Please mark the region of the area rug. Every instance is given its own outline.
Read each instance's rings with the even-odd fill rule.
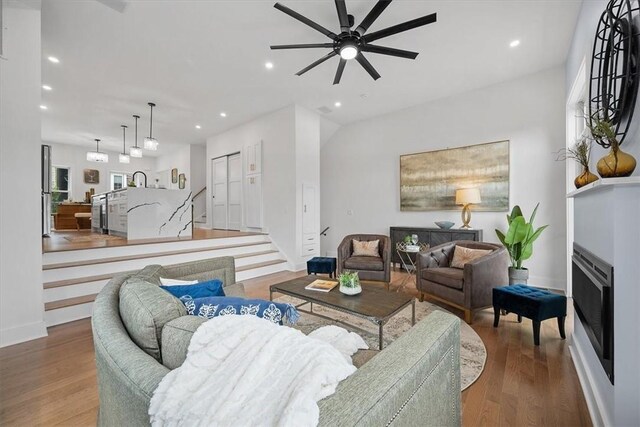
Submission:
[[[89,242],[99,241],[114,240],[123,240],[123,238],[121,237],[109,235],[93,234],[86,234],[88,235],[67,236],[63,237],[67,240],[74,243]]]
[[[481,339],[473,329],[462,320],[460,326],[461,343],[460,354],[461,376],[461,390],[464,390],[477,380],[484,368],[487,355],[486,349]],[[376,325],[369,321],[315,304],[313,310],[318,313],[357,327],[365,331],[350,329],[363,337],[371,349],[378,349],[378,330]],[[385,347],[411,328],[411,307],[409,306],[390,319],[384,326],[384,343]],[[293,326],[306,334],[320,327],[332,324],[331,321],[306,313],[301,312],[300,320]],[[447,312],[446,310],[428,302],[416,302],[416,322],[420,321],[436,310]],[[303,301],[287,296],[282,296],[275,301],[299,304]],[[348,326],[338,323],[338,325],[350,330]],[[308,304],[301,309],[308,310]]]

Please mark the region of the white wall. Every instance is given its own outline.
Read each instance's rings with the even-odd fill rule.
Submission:
[[[435,227],[434,220],[451,220],[460,226],[460,211],[414,212],[401,212],[399,204],[399,155],[434,150],[510,139],[510,205],[519,204],[527,217],[537,202],[541,202],[535,225],[550,224],[536,243],[533,257],[523,264],[530,269],[530,284],[559,289],[565,289],[565,235],[564,164],[555,160],[555,152],[564,146],[564,69],[557,68],[478,90],[436,101],[343,127],[321,148],[321,217],[322,227],[331,226],[327,237],[322,238],[323,251],[334,252],[344,235],[355,233],[379,233],[388,235],[390,226]],[[506,212],[472,212],[472,226],[483,229],[484,241],[497,242],[494,228],[506,228]]]
[[[178,175],[184,173],[186,178],[185,189],[191,189],[191,154],[189,145],[184,145],[173,150],[166,154],[159,156],[155,159],[155,164],[153,178],[151,177],[150,185],[155,182],[156,178],[160,180],[160,184],[165,186],[170,189],[179,189],[179,182],[173,183],[171,181],[171,169],[176,168],[178,169]]]
[[[109,155],[109,163],[90,162],[86,160],[86,155],[87,151],[94,151],[96,146],[90,146],[84,147],[75,145],[54,143],[43,141],[43,144],[51,145],[52,149],[51,159],[53,166],[69,167],[71,172],[71,198],[76,201],[84,200],[85,192],[89,191],[90,188],[94,188],[96,194],[102,193],[110,191],[110,176],[111,172],[125,173],[130,174],[138,170],[142,170],[148,176],[148,185],[152,186],[156,168],[155,167],[156,160],[152,157],[146,156],[142,158],[131,158],[131,162],[127,164],[118,163],[118,153],[100,149]],[[95,169],[99,171],[99,178],[100,182],[97,184],[88,184],[84,183],[84,169]]]
[[[39,107],[41,99],[41,33],[40,28],[41,16],[39,2],[30,2],[28,6],[5,2],[3,14],[5,60],[0,60],[0,189],[3,198],[0,208],[0,347],[47,335],[43,317],[43,292],[41,276],[42,263],[41,246],[41,213],[40,160],[41,120]]]
[[[295,138],[295,107],[291,106],[274,112],[220,134],[207,139],[207,220],[210,227],[212,219],[211,159],[239,152],[243,153],[246,144],[262,140],[263,144],[262,174],[264,227],[278,247],[288,256],[295,254],[295,225],[296,221],[295,208],[296,199]]]
[[[206,146],[192,144],[190,147],[190,172],[191,189],[194,193],[194,196],[200,191],[207,186],[206,179]],[[206,192],[196,197],[193,202],[194,221],[196,221],[202,218],[202,215],[206,215]]]

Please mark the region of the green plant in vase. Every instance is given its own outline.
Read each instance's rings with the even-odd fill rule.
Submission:
[[[508,251],[511,261],[511,267],[509,267],[509,284],[523,283],[527,283],[528,277],[528,270],[522,266],[523,262],[531,257],[533,253],[533,244],[548,225],[546,225],[534,230],[533,222],[535,218],[539,204],[538,202],[528,222],[525,219],[519,206],[514,206],[510,215],[507,215],[508,229],[505,233],[497,229],[495,231],[498,238]]]
[[[586,119],[586,125],[589,130],[594,141],[604,148],[610,148],[609,153],[597,162],[597,170],[601,177],[605,178],[616,177],[626,177],[631,175],[635,169],[636,165],[636,161],[634,157],[620,149],[620,143],[615,132],[613,123],[609,120],[600,118],[597,112]]]
[[[556,160],[561,161],[568,159],[574,159],[582,168],[582,173],[575,178],[574,184],[577,189],[597,180],[599,178],[589,170],[590,156],[592,143],[585,138],[581,138],[573,147],[562,149],[558,152],[558,156]]]
[[[339,289],[343,294],[350,295],[354,295],[358,294],[362,291],[358,274],[358,272],[353,272],[345,271],[339,275],[338,279],[339,283]]]

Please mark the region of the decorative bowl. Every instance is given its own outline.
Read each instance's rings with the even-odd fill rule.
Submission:
[[[449,221],[438,221],[434,223],[440,228],[443,229],[450,229],[456,223]]]

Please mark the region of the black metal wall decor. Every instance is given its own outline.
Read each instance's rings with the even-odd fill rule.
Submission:
[[[638,0],[611,0],[600,18],[595,36],[592,59],[589,93],[589,120],[595,117],[607,121],[612,124],[620,144],[623,142],[632,120],[637,96],[640,77],[639,53],[640,35],[639,9]],[[611,145],[605,141],[596,141],[606,149]]]

